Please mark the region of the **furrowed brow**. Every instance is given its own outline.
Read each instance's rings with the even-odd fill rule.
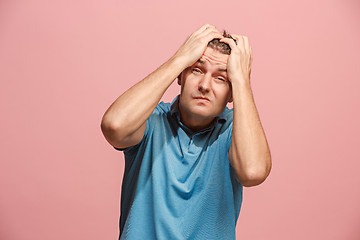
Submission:
[[[204,63],[206,62],[200,59],[198,59],[196,63],[202,64],[206,64]],[[225,68],[219,68],[218,71],[223,72],[227,72],[227,69]]]

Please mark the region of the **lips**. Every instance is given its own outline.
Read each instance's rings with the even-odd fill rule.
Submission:
[[[202,100],[206,101],[210,101],[208,98],[200,96],[196,96],[198,97],[194,97],[194,99]]]

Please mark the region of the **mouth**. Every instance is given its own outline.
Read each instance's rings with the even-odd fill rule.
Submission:
[[[202,101],[210,102],[210,100],[208,98],[200,96],[196,97],[194,97],[194,99]]]

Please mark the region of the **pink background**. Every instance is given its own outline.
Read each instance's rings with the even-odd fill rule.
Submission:
[[[108,0],[104,1],[24,0],[1,0],[0,5],[0,144],[0,240],[117,239],[121,182],[124,164],[122,153],[114,150],[105,140],[100,129],[102,115],[112,102],[122,93],[166,61],[192,32],[206,22],[233,33],[249,36],[254,58],[251,81],[255,100],[272,153],[273,169],[266,182],[259,186],[244,189],[244,200],[237,227],[237,239],[260,240],[306,239],[349,240],[360,239],[360,155],[359,151],[360,27],[360,4],[357,0],[249,1],[168,1],[162,0],[137,2]],[[163,97],[164,101],[171,101],[180,89],[175,82]]]

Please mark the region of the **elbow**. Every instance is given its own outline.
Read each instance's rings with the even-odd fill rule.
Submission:
[[[238,181],[245,187],[251,187],[259,185],[265,181],[266,177],[258,176],[253,176],[251,177],[243,178]]]
[[[113,136],[116,131],[116,127],[112,124],[109,122],[108,122],[103,118],[100,125],[101,130],[104,136],[110,144],[111,144],[113,137]]]
[[[110,145],[111,145],[118,148],[123,148],[127,147],[126,142],[125,144],[123,143],[127,141],[126,136],[126,131],[123,130],[117,126],[111,123],[104,121],[102,121],[100,126],[102,131],[103,135]]]
[[[121,137],[126,135],[124,133],[125,131],[121,129],[119,125],[114,123],[113,121],[110,121],[103,117],[103,118],[100,125],[102,133],[109,142],[113,142],[115,138],[118,142]]]
[[[103,117],[100,125],[102,132],[105,133],[112,131],[114,131],[117,127],[113,124],[114,123],[108,120],[104,117]]]
[[[245,187],[251,187],[259,185],[265,181],[269,175],[271,170],[271,161],[270,159],[269,163],[264,166],[263,166],[260,168],[254,169],[250,169],[246,171],[241,173],[242,174],[237,174],[237,177],[240,183]]]
[[[130,128],[121,122],[126,122],[121,120],[123,119],[118,118],[116,120],[105,114],[102,118],[100,126],[103,133],[112,133],[116,132],[117,134],[122,133],[127,131],[125,130]]]

